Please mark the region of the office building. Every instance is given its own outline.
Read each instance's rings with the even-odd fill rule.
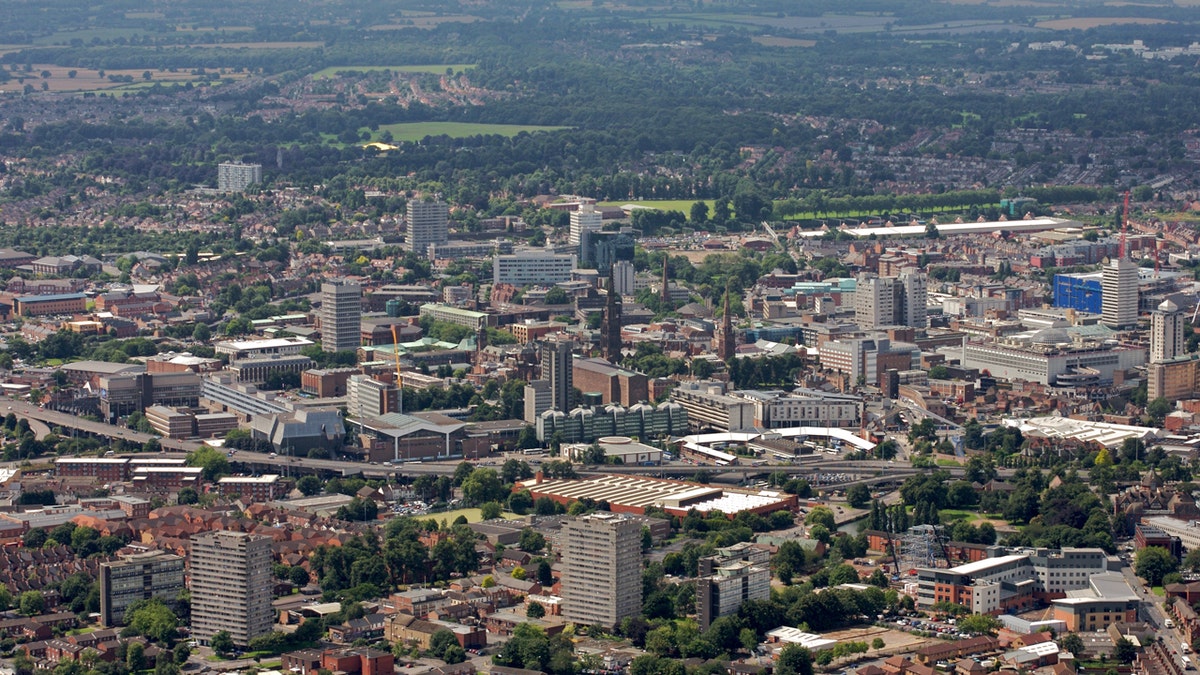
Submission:
[[[696,585],[696,605],[698,620],[701,630],[707,630],[711,623],[719,617],[736,613],[743,603],[749,600],[768,600],[770,596],[770,573],[769,564],[758,564],[740,560],[726,563],[715,569],[714,574],[698,579]]]
[[[394,382],[386,382],[361,374],[354,374],[348,379],[347,388],[347,410],[349,415],[358,418],[379,416],[392,412],[400,412],[400,393],[399,388]]]
[[[321,287],[322,305],[320,309],[322,349],[326,352],[333,352],[357,349],[361,344],[362,289],[357,284],[341,281],[323,283]]]
[[[863,275],[857,279],[854,298],[855,320],[860,327],[867,330],[887,326],[903,325],[919,328],[927,328],[927,276],[922,272],[906,271],[898,277],[879,277],[872,275]]]
[[[634,259],[635,242],[634,238],[628,234],[620,232],[608,232],[593,230],[584,230],[581,235],[581,241],[579,251],[579,261],[582,268],[595,269],[602,275],[607,275],[615,263],[620,261],[629,262]]]
[[[984,614],[1017,613],[1068,594],[1072,591],[1088,588],[1091,576],[1107,572],[1107,553],[1096,548],[1028,549],[1008,551],[995,547],[990,549],[988,558],[947,569],[935,568],[917,568],[918,590],[917,603],[920,608],[927,609],[940,602],[961,604],[973,613]]]
[[[995,378],[1006,380],[1020,380],[1055,386],[1076,386],[1111,383],[1116,373],[1145,365],[1147,352],[1144,348],[1117,346],[1091,341],[1074,340],[1064,329],[1047,328],[1026,337],[1013,337],[991,342],[968,342],[963,346],[962,367],[986,371]]]
[[[788,392],[773,390],[740,390],[725,392],[723,383],[712,381],[682,382],[670,393],[671,400],[686,409],[691,427],[698,430],[735,431],[757,428],[774,429],[810,426],[820,427],[857,428],[861,424],[863,403],[860,397],[804,389]]]
[[[572,385],[578,388],[584,394],[599,394],[601,404],[615,403],[628,407],[651,399],[649,392],[649,381],[646,375],[619,367],[604,359],[588,358],[577,358],[572,360]]]
[[[624,261],[618,261],[613,264],[611,272],[614,283],[614,287],[617,293],[623,296],[628,295],[633,295],[636,291],[635,269],[632,262]]]
[[[902,272],[899,278],[902,296],[902,303],[897,314],[898,324],[917,328],[928,328],[927,310],[928,290],[928,277],[924,273],[915,271]]]
[[[623,309],[621,296],[615,289],[615,282],[610,269],[610,274],[607,285],[605,309],[602,317],[601,330],[601,343],[602,357],[612,363],[617,363],[621,360],[622,338],[621,334]]]
[[[431,244],[445,244],[449,241],[448,230],[448,204],[438,201],[431,202],[414,200],[407,203],[407,232],[404,244],[404,250],[423,256],[428,255],[428,249]]]
[[[865,384],[877,385],[880,381],[881,376],[889,370],[905,371],[913,368],[913,354],[918,350],[913,343],[894,342],[884,338],[844,338],[825,341],[820,348],[820,360],[822,367],[849,376],[852,383],[860,381]]]
[[[169,606],[173,605],[184,588],[184,558],[162,551],[122,556],[119,560],[101,563],[99,577],[101,623],[106,626],[123,625],[126,609],[133,603],[141,600],[158,599]]]
[[[218,165],[218,190],[225,192],[238,192],[243,191],[251,185],[262,182],[262,164],[246,164],[238,162],[233,163],[222,163]]]
[[[1160,363],[1171,360],[1185,353],[1186,318],[1178,305],[1168,298],[1162,302],[1151,316],[1150,357],[1150,363]]]
[[[573,382],[573,342],[545,341],[541,343],[541,379],[549,382],[550,398],[550,408],[555,410],[566,411],[571,409]]]
[[[1148,364],[1147,369],[1147,392],[1148,400],[1152,401],[1158,398],[1164,398],[1170,401],[1192,398],[1197,389],[1197,381],[1200,376],[1200,360],[1195,359],[1193,355],[1180,355],[1172,359]]]
[[[1102,292],[1101,311],[1101,324],[1113,329],[1124,329],[1136,327],[1138,315],[1139,289],[1139,280],[1138,267],[1131,261],[1119,258],[1104,266],[1101,281]]]
[[[271,632],[274,616],[272,605],[272,559],[271,538],[239,532],[219,530],[196,535],[191,538],[191,624],[193,637],[203,644],[208,644],[214,634],[222,630],[229,631],[235,645],[246,646],[252,638]]]
[[[638,615],[641,610],[641,534],[642,526],[640,522],[622,515],[605,512],[598,512],[569,521],[564,527],[561,539],[563,568],[562,585],[563,617],[580,625],[611,627],[618,625],[624,618]]]
[[[509,255],[497,255],[493,260],[493,284],[509,284],[520,287],[536,284],[545,285],[570,281],[572,272],[577,268],[577,256],[568,254],[559,254],[537,250],[515,252]]]
[[[533,424],[538,422],[540,415],[552,409],[552,401],[550,383],[545,380],[535,380],[528,383],[524,388],[524,414],[523,419],[528,423]]]
[[[569,238],[568,243],[573,247],[581,246],[584,232],[599,232],[602,228],[602,214],[592,204],[580,204],[576,210],[569,212]]]

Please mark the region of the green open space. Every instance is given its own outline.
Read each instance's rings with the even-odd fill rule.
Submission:
[[[434,520],[440,523],[443,519],[448,523],[453,523],[460,515],[465,517],[468,522],[479,522],[483,521],[481,509],[477,508],[464,508],[460,509],[429,514],[424,516],[419,516],[419,519],[426,520]],[[502,517],[509,520],[514,520],[520,518],[517,514],[507,513],[502,513]]]
[[[533,133],[543,131],[556,131],[568,128],[564,127],[527,125],[445,122],[416,122],[414,123],[399,123],[380,126],[378,131],[373,135],[372,140],[379,140],[383,131],[389,131],[395,141],[419,141],[427,137],[444,135],[453,138],[465,138],[480,135],[497,135],[507,137],[513,137],[523,133]]]
[[[611,201],[597,202],[601,206],[619,207],[628,204],[632,204],[636,206],[641,207],[666,211],[677,211],[688,214],[693,204],[699,201],[704,202],[708,206],[710,216],[715,204],[715,200],[708,199],[706,200],[664,200],[642,201]]]
[[[417,73],[444,74],[450,68],[455,75],[475,68],[476,64],[432,64],[427,65],[370,66],[333,66],[324,68],[311,75],[315,79],[323,79],[335,77],[337,73],[344,72],[362,73],[382,71],[390,71],[402,73]]]

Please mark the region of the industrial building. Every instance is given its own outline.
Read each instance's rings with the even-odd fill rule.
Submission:
[[[671,515],[684,516],[692,509],[702,513],[719,511],[731,517],[743,511],[765,514],[781,510],[795,510],[798,503],[796,496],[770,490],[747,490],[718,487],[689,482],[659,479],[629,475],[604,475],[582,480],[568,479],[551,480],[535,478],[518,483],[521,488],[529,489],[534,499],[544,496],[564,505],[574,501],[589,499],[595,502],[607,501],[612,512],[643,515],[648,507],[662,508]]]

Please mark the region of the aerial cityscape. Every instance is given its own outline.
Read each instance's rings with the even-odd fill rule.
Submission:
[[[986,675],[1189,675],[1200,641],[1200,220],[1200,6],[1189,0],[1122,2],[1046,0],[591,0],[298,0],[294,2],[8,0],[0,17],[0,675]]]

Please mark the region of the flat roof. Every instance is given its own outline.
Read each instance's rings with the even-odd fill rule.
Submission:
[[[128,463],[130,460],[126,458],[108,457],[65,457],[55,459],[55,464],[108,464],[115,465]]]
[[[278,481],[279,476],[275,474],[265,474],[261,476],[227,476],[223,477],[218,480],[218,484],[272,484]]]
[[[34,302],[53,301],[75,299],[83,299],[87,297],[82,293],[71,293],[69,294],[28,295],[18,296],[14,299],[24,303]]]
[[[603,475],[588,479],[564,479],[545,481],[539,484],[533,478],[520,484],[536,493],[556,496],[570,500],[591,499],[634,508],[662,507],[694,509],[700,512],[717,511],[732,514],[777,503],[783,508],[784,496],[777,492],[765,490],[758,491],[736,490],[681,481],[675,481],[628,475]],[[680,501],[701,500],[685,505],[680,505]]]
[[[949,569],[952,572],[969,575],[976,574],[986,571],[994,567],[1028,558],[1028,555],[1013,554],[993,558],[989,558],[957,566]]]
[[[286,338],[276,338],[252,340],[228,341],[217,342],[214,346],[232,349],[240,351],[245,350],[255,350],[277,348],[289,346],[300,346],[302,347],[315,344],[313,341],[298,337],[288,337]]]
[[[1078,221],[1056,218],[1032,218],[1021,220],[963,223],[939,223],[935,225],[940,235],[983,234],[995,233],[1002,230],[1030,232],[1057,229],[1067,227],[1078,227],[1082,224]],[[831,231],[839,231],[858,238],[893,236],[904,236],[908,237],[923,236],[928,225],[899,225],[887,227],[831,228]],[[825,234],[826,230],[810,230],[800,232],[798,236],[812,238],[819,237]]]

